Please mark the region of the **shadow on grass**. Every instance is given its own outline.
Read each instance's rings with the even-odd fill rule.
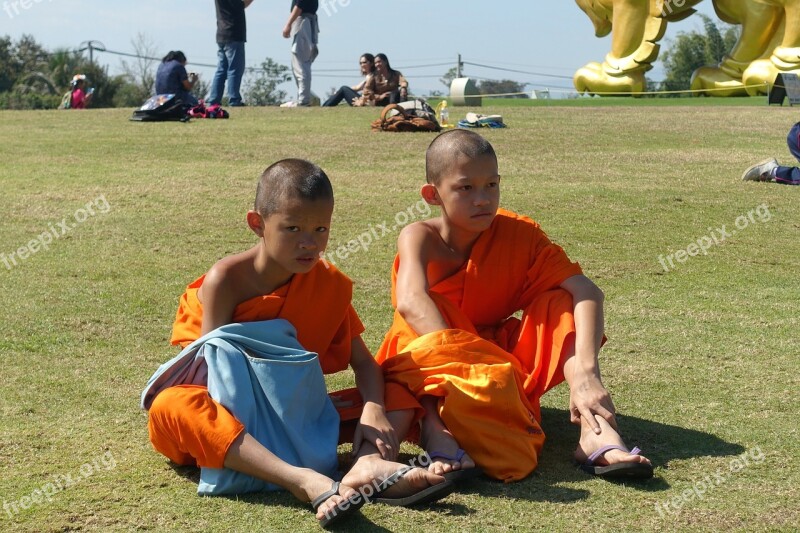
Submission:
[[[645,491],[659,491],[668,489],[670,485],[659,476],[659,469],[668,469],[670,461],[698,457],[720,457],[740,455],[746,451],[745,446],[725,441],[710,433],[660,423],[645,419],[618,414],[618,423],[623,437],[628,445],[640,447],[656,468],[654,478],[645,482],[625,484],[630,487]],[[542,408],[542,425],[548,437],[540,460],[539,466],[535,474],[550,481],[575,482],[586,481],[592,478],[575,467],[572,461],[573,453],[579,437],[579,429],[569,422],[569,414],[567,410],[548,408]]]
[[[519,482],[507,484],[482,477],[458,483],[458,494],[492,498],[512,499],[552,503],[579,503],[591,495],[588,489],[565,486],[569,484],[593,481],[591,477],[578,470],[572,462],[573,452],[579,436],[579,429],[570,423],[568,411],[562,409],[542,408],[542,424],[548,436],[538,468],[531,476]],[[659,469],[669,468],[669,461],[697,457],[718,457],[741,455],[746,449],[738,444],[727,442],[709,433],[660,423],[640,418],[618,415],[619,426],[628,444],[642,448],[645,455],[651,459],[656,467],[656,477],[644,482],[625,483],[627,488],[649,492],[665,491],[671,487],[659,475]],[[299,502],[288,492],[267,492],[232,496],[222,496],[249,503],[274,507],[307,508],[310,517],[314,515],[310,506]],[[437,513],[446,516],[462,517],[474,515],[477,511],[469,506],[447,500],[409,509],[413,512]],[[337,530],[383,532],[390,530],[376,524],[363,514],[355,514],[332,529]],[[199,482],[199,468],[170,465],[178,475],[195,484]],[[416,456],[404,453],[398,458],[399,462],[410,463]],[[346,455],[340,454],[341,467],[346,470]]]

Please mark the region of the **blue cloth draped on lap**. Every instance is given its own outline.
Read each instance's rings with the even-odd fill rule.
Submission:
[[[338,465],[337,450],[339,426],[339,416],[328,395],[317,354],[304,349],[298,341],[295,328],[285,319],[232,324],[218,328],[189,345],[174,358],[161,366],[150,379],[141,397],[141,407],[147,410],[160,390],[182,384],[206,385],[210,396],[230,411],[245,427],[246,431],[273,453],[289,464],[312,469],[330,477],[335,477]],[[283,489],[247,475],[227,469],[201,468],[198,495],[233,494]]]

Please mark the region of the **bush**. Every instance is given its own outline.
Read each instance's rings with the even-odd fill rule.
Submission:
[[[23,94],[16,92],[9,91],[0,93],[0,109],[18,110],[29,109],[58,109],[62,97],[58,95],[54,95],[34,93]]]

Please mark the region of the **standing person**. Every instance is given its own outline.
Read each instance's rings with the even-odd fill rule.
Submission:
[[[245,10],[254,0],[215,0],[217,21],[218,65],[205,102],[210,105],[220,104],[227,79],[228,85],[227,92],[230,107],[236,107],[244,105],[240,91],[245,65],[246,22]]]
[[[742,176],[742,180],[747,181],[773,181],[780,184],[791,185],[800,185],[800,168],[796,167],[781,166],[775,158],[770,158],[747,169]],[[791,153],[800,161],[800,122],[797,122],[790,130],[787,137],[787,144]]]
[[[360,96],[360,91],[362,91],[370,75],[374,74],[375,70],[374,62],[375,58],[371,53],[365,53],[359,58],[359,63],[361,74],[366,77],[358,84],[353,86],[343,86],[326,101],[323,106],[328,107],[337,106],[342,100],[346,101],[348,105],[353,106],[354,101]]]
[[[408,83],[401,72],[392,69],[387,56],[382,53],[375,55],[375,72],[369,76],[365,84],[362,97],[353,104],[357,106],[383,106],[404,101],[408,98]]]
[[[170,51],[163,59],[157,70],[155,82],[155,94],[174,94],[182,100],[185,105],[194,106],[198,104],[197,98],[190,92],[198,81],[198,77],[196,73],[188,74],[185,68],[187,61],[185,54],[181,51]]]
[[[297,100],[293,102],[287,102],[283,107],[309,106],[311,101],[311,65],[318,55],[318,36],[319,30],[317,14],[319,0],[292,0],[290,16],[282,32],[284,38],[292,38],[292,66],[293,74],[297,84],[298,92]]]

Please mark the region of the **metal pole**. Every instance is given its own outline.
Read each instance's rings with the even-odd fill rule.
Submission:
[[[461,53],[458,54],[456,78],[461,78],[462,76],[462,66],[463,66]]]

